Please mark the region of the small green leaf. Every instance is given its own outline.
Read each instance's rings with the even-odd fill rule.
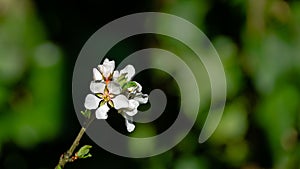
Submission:
[[[89,119],[91,115],[91,111],[89,110],[84,110],[86,111],[81,111],[81,114],[85,117]]]
[[[88,158],[93,156],[89,153],[88,154],[80,158],[83,159]]]
[[[137,87],[137,85],[134,81],[130,81],[126,83],[123,87],[123,89],[127,89],[133,87]]]
[[[89,153],[90,149],[91,148],[93,147],[89,145],[85,145],[83,146],[82,146],[76,154],[77,154],[77,157],[83,159],[83,158],[87,158],[93,156]]]

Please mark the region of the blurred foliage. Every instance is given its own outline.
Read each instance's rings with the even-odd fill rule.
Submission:
[[[1,146],[5,143],[11,141],[21,147],[26,148],[32,147],[40,142],[49,141],[58,133],[60,123],[61,103],[61,92],[62,54],[60,50],[57,46],[46,39],[46,34],[41,23],[36,16],[34,9],[30,1],[23,0],[21,1],[11,1],[1,0],[0,3],[0,129],[0,155],[1,153]]]
[[[180,16],[194,23],[208,35],[218,52],[224,66],[228,85],[227,102],[222,119],[216,131],[206,144],[208,148],[204,151],[199,150],[196,146],[192,146],[189,139],[185,139],[181,144],[189,144],[194,150],[190,153],[206,155],[212,158],[205,160],[211,168],[300,168],[299,144],[300,88],[300,52],[299,48],[300,32],[299,16],[300,2],[288,2],[280,0],[218,1],[198,1],[194,0],[178,1],[164,1],[161,6],[162,11]],[[170,168],[205,168],[205,166],[196,166],[203,161],[198,155],[187,158],[183,153],[176,158],[177,162]],[[160,41],[163,47],[173,46],[172,50],[184,59],[192,55],[186,50],[181,47],[180,43],[171,43],[161,37]],[[201,95],[201,99],[207,99],[206,95]],[[206,76],[200,75],[202,80]],[[196,162],[191,159],[197,158]],[[175,148],[180,148],[180,145]]]
[[[300,169],[300,145],[299,141],[300,119],[300,2],[293,0],[226,0],[154,0],[152,11],[157,11],[169,13],[185,18],[200,28],[210,39],[218,52],[224,66],[227,80],[227,102],[222,119],[216,131],[210,139],[203,144],[199,144],[197,140],[205,119],[206,112],[210,105],[210,87],[209,80],[204,67],[198,67],[197,80],[201,82],[201,106],[196,125],[183,141],[171,150],[163,154],[143,160],[134,160],[108,156],[106,160],[101,156],[94,155],[86,166],[93,168],[97,167],[100,159],[104,168],[122,168],[128,163],[135,168],[163,169],[168,168],[186,168],[190,169],[221,168],[237,168],[248,169],[273,168]],[[48,33],[41,22],[44,18],[36,13],[34,4],[29,0],[0,0],[0,157],[2,146],[9,142],[13,142],[21,149],[27,148],[31,150],[37,145],[57,139],[59,131],[62,127],[62,120],[61,116],[65,101],[62,89],[63,69],[68,64],[63,62],[65,57],[59,47],[47,39]],[[149,91],[153,85],[166,90],[171,103],[170,113],[177,110],[178,96],[173,93],[179,90],[174,81],[161,72],[152,72],[151,77],[147,78],[139,77],[145,91]],[[185,46],[176,40],[165,37],[159,36],[150,41],[146,41],[146,46],[166,48],[179,56],[188,64],[200,65],[192,59],[196,56]],[[158,134],[156,130],[158,124],[168,129],[171,119],[166,118],[156,123],[145,125],[137,124],[137,131],[130,136],[140,137]],[[118,54],[122,56],[135,47],[134,41],[130,41],[118,50],[113,57],[118,61]],[[22,164],[26,163],[21,154],[13,154],[5,159],[11,162],[18,161]],[[130,150],[137,153],[146,147],[138,147],[129,143]],[[73,51],[73,46],[64,41],[64,47],[68,46]],[[50,17],[49,24],[53,20],[57,21],[60,17]],[[80,31],[90,36],[88,28]],[[156,143],[147,143],[147,147],[152,147]],[[97,21],[94,31],[100,28]],[[56,11],[52,11],[51,16],[57,16]],[[56,161],[59,157],[54,157],[50,159]],[[77,27],[77,18],[73,18]],[[114,159],[122,161],[116,164]],[[58,154],[63,150],[57,148]],[[120,16],[126,15],[120,11]],[[87,40],[80,37],[83,42]],[[111,14],[119,12],[115,10]],[[70,123],[78,123],[76,120]],[[100,155],[106,154],[100,151]]]

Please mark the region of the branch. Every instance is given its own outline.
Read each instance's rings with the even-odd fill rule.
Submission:
[[[93,116],[89,119],[88,120],[87,124],[86,122],[86,127],[82,127],[76,138],[71,146],[68,151],[61,155],[60,160],[59,158],[59,162],[55,168],[56,169],[60,169],[64,168],[65,164],[69,162],[73,162],[74,161],[74,157],[72,156],[75,150],[79,144],[80,141],[82,137],[85,132],[87,127],[90,125],[93,120],[94,120],[95,116]]]

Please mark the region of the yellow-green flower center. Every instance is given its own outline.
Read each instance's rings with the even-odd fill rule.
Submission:
[[[101,98],[104,102],[108,102],[115,96],[111,94],[110,94],[108,89],[106,86],[103,93],[100,93],[96,94],[97,96]]]

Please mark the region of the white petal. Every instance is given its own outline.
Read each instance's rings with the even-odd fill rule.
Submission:
[[[109,110],[109,108],[106,103],[105,104],[99,107],[96,111],[96,118],[99,119],[107,119],[108,116],[107,113]]]
[[[106,78],[108,78],[110,74],[109,69],[108,69],[104,66],[103,65],[99,65],[99,69],[102,75]]]
[[[94,95],[92,94],[88,94],[85,99],[85,103],[84,104],[85,108],[91,110],[91,109],[95,109],[99,106],[99,102],[102,100],[100,99]]]
[[[120,94],[121,90],[121,88],[119,84],[113,81],[109,82],[109,84],[107,85],[109,92],[109,93],[116,94],[114,95]]]
[[[128,65],[120,71],[120,75],[121,74],[127,73],[125,77],[126,77],[128,81],[130,81],[134,75],[135,73],[135,69],[132,65]]]
[[[127,108],[123,110],[126,114],[124,115],[133,116],[136,114],[137,114],[138,111],[137,108],[139,106],[139,102],[135,100],[131,99],[130,101],[129,99],[129,104],[128,108]]]
[[[129,116],[133,116],[137,114],[138,110],[136,108],[130,111],[126,111],[125,109],[125,113]]]
[[[109,74],[112,74],[115,68],[115,63],[114,61],[110,61],[106,58],[103,63],[103,64],[98,66],[99,69],[102,74],[105,78],[107,78],[111,75]]]
[[[134,100],[138,101],[139,103],[143,103],[144,104],[148,102],[148,95],[147,94],[137,93],[135,97],[134,96]]]
[[[142,87],[138,82],[134,81],[137,85],[137,89],[135,89],[139,92],[143,91],[142,90]]]
[[[103,93],[105,88],[105,83],[101,82],[98,82],[92,81],[90,85],[90,90],[94,93]]]
[[[98,69],[94,68],[93,69],[93,79],[96,80],[102,80],[102,76]]]
[[[127,128],[128,133],[129,132],[131,132],[135,129],[135,125],[131,122],[133,121],[126,118],[125,119],[125,124]]]
[[[113,76],[113,80],[117,80],[119,76],[120,76],[119,71],[115,70],[117,71],[114,71]]]
[[[127,98],[123,95],[119,95],[114,98],[112,100],[114,104],[114,108],[118,110],[118,109],[127,108],[128,108],[129,104],[129,102]]]
[[[111,60],[113,61],[108,61],[110,60],[106,58],[103,63],[103,65],[110,67],[113,69],[115,69],[115,61]]]
[[[135,109],[139,106],[139,102],[135,100],[131,99],[129,101],[129,109]]]
[[[128,125],[126,125],[128,133],[129,132],[130,132],[134,131],[135,127],[135,125],[131,123],[125,123]]]

